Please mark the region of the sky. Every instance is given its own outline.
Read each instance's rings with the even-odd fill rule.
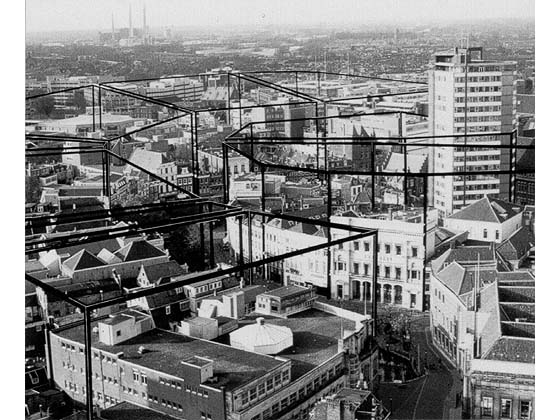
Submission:
[[[237,26],[241,25],[258,26],[293,24],[314,26],[322,24],[345,25],[392,23],[396,25],[414,23],[443,22],[454,20],[479,20],[483,18],[534,18],[535,0],[196,0],[26,0],[26,32],[40,32],[74,30],[109,30],[111,26],[111,14],[114,14],[115,28],[128,27],[128,8],[132,5],[133,26],[138,27],[142,26],[142,7],[146,5],[148,27],[191,27]]]

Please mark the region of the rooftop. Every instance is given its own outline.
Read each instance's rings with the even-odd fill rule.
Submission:
[[[156,411],[152,408],[140,407],[128,402],[121,402],[111,407],[101,411],[101,419],[106,420],[135,420],[139,419],[148,420],[176,420],[176,418],[160,412]]]
[[[239,323],[240,327],[249,324],[254,324],[257,317],[264,317],[266,324],[289,327],[293,334],[293,346],[279,353],[277,356],[292,360],[292,380],[296,379],[323,363],[338,353],[338,340],[341,335],[341,326],[346,331],[355,329],[355,322],[314,309],[310,309],[284,319],[252,314]]]
[[[285,363],[272,357],[248,352],[206,340],[197,339],[173,333],[159,329],[154,329],[119,344],[111,346],[100,343],[98,334],[93,329],[99,323],[95,321],[92,325],[92,346],[97,349],[115,354],[122,352],[122,359],[132,363],[170,375],[177,376],[181,366],[181,362],[193,356],[203,357],[214,361],[214,376],[218,378],[218,382],[206,385],[219,389],[223,385],[228,392],[235,389],[263,375],[267,372]],[[55,332],[63,338],[75,341],[83,344],[83,323],[66,329],[61,329]],[[141,345],[147,350],[139,355],[138,349]]]
[[[485,197],[467,206],[448,217],[450,219],[468,220],[481,222],[502,223],[507,220],[508,220],[521,212],[521,207],[517,205],[500,200],[494,199],[489,199],[486,195]]]
[[[285,286],[274,289],[262,294],[268,296],[280,298],[280,299],[288,297],[296,296],[301,294],[310,292],[311,289],[304,287],[293,285],[288,285],[290,286]]]

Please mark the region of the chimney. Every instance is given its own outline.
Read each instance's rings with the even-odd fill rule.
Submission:
[[[392,207],[389,207],[388,212],[388,220],[392,220],[393,218],[393,211]]]
[[[118,274],[117,273],[115,269],[113,269],[112,272],[113,277],[115,281],[116,281],[119,286],[121,292],[123,291],[122,280],[120,275]]]
[[[259,325],[264,325],[265,321],[266,320],[262,317],[258,317],[256,320],[256,323]]]

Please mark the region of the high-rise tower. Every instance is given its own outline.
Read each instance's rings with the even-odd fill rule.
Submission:
[[[509,201],[512,186],[509,175],[476,175],[478,171],[506,169],[514,165],[512,153],[507,149],[492,148],[491,145],[510,144],[510,134],[498,135],[498,133],[511,133],[516,125],[515,93],[514,76],[516,62],[483,60],[481,48],[456,48],[452,51],[436,53],[428,73],[429,85],[429,119],[431,135],[457,135],[451,139],[458,147],[437,147],[433,149],[432,164],[430,170],[436,172],[472,171],[474,175],[458,176],[434,177],[432,186],[433,196],[433,204],[439,211],[439,216],[443,217],[487,195]],[[474,143],[488,145],[488,149],[471,149],[459,147],[467,141],[469,145]],[[438,141],[449,143],[451,138],[445,138]],[[482,135],[466,137],[465,133]]]

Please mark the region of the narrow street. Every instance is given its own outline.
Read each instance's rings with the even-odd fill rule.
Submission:
[[[411,338],[414,346],[419,345],[423,366],[426,361],[429,367],[427,375],[405,384],[380,383],[377,395],[382,401],[384,405],[393,411],[391,418],[405,420],[435,420],[455,418],[460,418],[460,410],[454,410],[455,404],[455,395],[460,387],[458,376],[442,357],[440,365],[440,357],[430,344],[429,325],[429,319],[427,314],[414,317],[411,323]]]

